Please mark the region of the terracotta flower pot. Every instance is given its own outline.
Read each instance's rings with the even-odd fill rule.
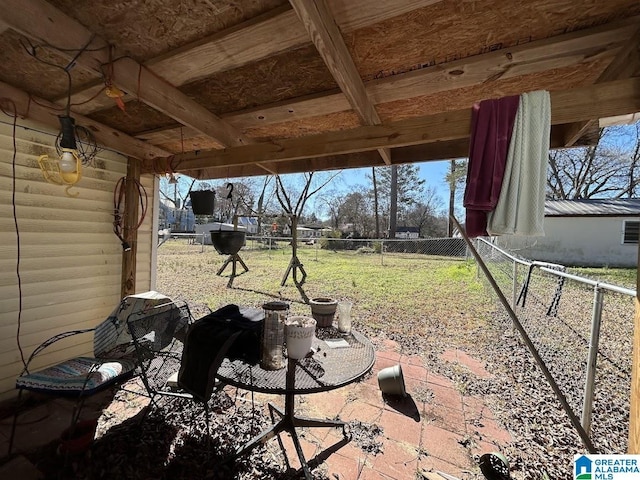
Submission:
[[[318,297],[310,300],[310,304],[312,316],[317,322],[317,327],[327,327],[332,326],[338,302],[337,300],[326,297]]]

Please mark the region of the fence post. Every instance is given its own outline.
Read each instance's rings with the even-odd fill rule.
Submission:
[[[381,240],[381,265],[385,266],[384,265],[384,254],[383,256],[384,250],[384,240]]]
[[[204,253],[205,236],[204,232],[203,231],[202,235],[201,246],[201,253]]]
[[[516,313],[518,292],[517,293],[518,287],[517,283],[518,267],[518,262],[515,260],[513,260],[513,269],[512,302],[512,308]]]
[[[604,294],[601,288],[596,285],[594,288],[594,298],[591,329],[585,387],[585,391],[583,401],[583,407],[581,423],[586,433],[590,433],[593,400],[595,384],[595,378],[597,358]]]

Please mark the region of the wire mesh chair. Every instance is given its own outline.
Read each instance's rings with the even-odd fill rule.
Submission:
[[[156,306],[149,310],[140,312],[134,312],[129,315],[126,322],[128,331],[133,342],[138,374],[141,380],[145,390],[142,394],[148,397],[153,405],[158,407],[155,399],[159,396],[167,396],[185,398],[194,398],[189,394],[178,391],[176,378],[180,365],[184,341],[189,327],[194,321],[187,303],[179,304],[172,302],[167,304]]]
[[[135,349],[137,369],[136,373],[141,379],[145,392],[134,392],[148,397],[155,408],[160,408],[157,398],[163,397],[188,399],[202,406],[206,424],[207,438],[210,438],[210,419],[209,400],[196,397],[179,386],[178,377],[183,360],[184,345],[190,329],[194,323],[194,319],[187,304],[171,304],[159,305],[145,312],[132,312],[127,319],[127,327]],[[215,391],[220,389],[224,386],[217,381]],[[145,418],[149,410],[146,410],[141,420]]]
[[[36,347],[25,363],[25,367],[15,382],[18,393],[17,406],[14,413],[8,449],[8,454],[12,453],[18,417],[21,413],[22,397],[24,391],[36,392],[53,396],[63,396],[76,398],[69,427],[71,432],[78,422],[86,398],[113,385],[121,385],[133,376],[140,362],[135,349],[135,344],[127,329],[127,319],[131,316],[131,312],[137,312],[140,318],[162,305],[173,305],[171,299],[155,291],[125,297],[107,319],[94,328],[84,329],[62,332],[46,340]],[[62,339],[93,333],[93,357],[87,356],[75,357],[45,368],[37,369],[32,366],[40,360],[43,352]]]

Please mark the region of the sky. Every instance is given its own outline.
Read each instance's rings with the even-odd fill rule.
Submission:
[[[419,176],[425,180],[425,187],[430,187],[436,190],[437,194],[441,199],[443,204],[443,208],[447,208],[449,195],[449,189],[448,184],[444,180],[449,167],[449,160],[444,161],[433,161],[416,163],[419,169]],[[367,190],[371,188],[371,181],[367,177],[371,171],[371,167],[366,168],[352,169],[347,169],[343,170],[339,177],[333,180],[329,188],[349,192],[360,186]],[[311,198],[309,208],[304,209],[308,212],[315,211],[320,214],[323,210],[321,205],[315,206],[315,201]]]
[[[444,200],[448,198],[449,192],[448,186],[444,179],[449,167],[449,160],[445,161],[433,161],[418,163],[420,177],[426,181],[425,186],[429,186],[435,189],[439,195]],[[370,173],[370,168],[362,168],[360,169],[352,169],[344,170],[342,174],[343,182],[347,185],[363,185],[370,189],[371,183],[365,176]]]

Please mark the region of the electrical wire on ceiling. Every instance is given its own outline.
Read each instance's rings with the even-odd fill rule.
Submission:
[[[134,182],[137,194],[138,200],[140,202],[139,217],[137,224],[129,229],[133,230],[137,230],[142,224],[146,216],[148,204],[148,197],[144,186],[136,179],[127,179],[127,177],[121,177],[116,184],[114,191],[114,212],[113,231],[121,242],[124,251],[131,251],[131,246],[126,240],[126,234],[124,224],[124,209],[126,208],[125,197],[127,182]]]
[[[66,99],[66,106],[59,109],[64,111],[64,116],[71,117],[71,104],[72,85],[71,70],[75,67],[77,58],[87,51],[94,51],[99,49],[89,50],[88,48],[96,35],[92,35],[87,43],[81,49],[59,49],[49,44],[44,45],[47,47],[62,52],[75,52],[73,58],[64,66],[51,62],[40,57],[38,52],[42,45],[35,45],[28,40],[21,40],[20,42],[26,53],[37,61],[54,68],[62,70],[66,76],[67,80]],[[93,162],[99,151],[95,138],[90,130],[82,126],[73,124],[73,135],[75,142],[75,148],[83,166],[93,166]],[[55,145],[58,156],[62,155],[65,141],[62,129],[57,137]],[[51,109],[51,105],[42,105],[29,94],[29,101]],[[99,94],[97,94],[86,102],[89,102]]]

